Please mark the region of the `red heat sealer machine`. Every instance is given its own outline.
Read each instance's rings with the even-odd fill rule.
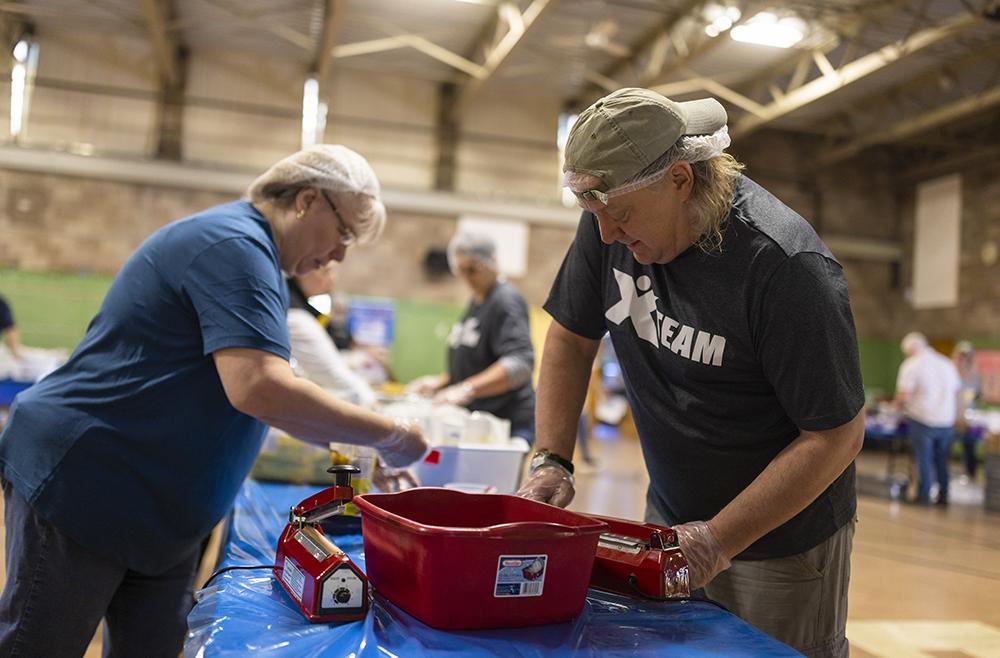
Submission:
[[[335,478],[335,485],[306,498],[290,510],[289,520],[277,544],[275,565],[273,572],[278,581],[310,622],[343,622],[364,619],[369,606],[368,580],[366,576],[326,534],[320,522],[341,513],[344,505],[353,499],[353,489],[350,483],[352,474],[360,473],[360,469],[352,465],[337,465],[327,469]]]
[[[587,514],[591,518],[607,523],[610,530],[600,535],[590,586],[626,595],[658,600],[673,599],[682,599],[690,597],[688,563],[679,546],[675,532],[670,528],[651,524]]]

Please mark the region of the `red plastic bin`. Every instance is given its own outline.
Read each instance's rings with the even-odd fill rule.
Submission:
[[[427,625],[441,629],[467,629],[524,626],[561,622],[575,617],[584,606],[600,533],[607,530],[607,524],[552,506],[510,495],[466,493],[442,488],[416,488],[397,493],[360,495],[352,500],[361,511],[367,577],[374,588],[387,599]]]

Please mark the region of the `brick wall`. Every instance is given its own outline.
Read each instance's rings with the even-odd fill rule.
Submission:
[[[39,271],[79,271],[114,274],[136,247],[158,227],[204,208],[231,200],[231,195],[49,175],[0,170],[0,266]],[[445,247],[455,230],[456,221],[448,218],[391,212],[383,237],[376,245],[353,247],[340,272],[340,287],[352,294],[416,299],[425,301],[464,302],[468,293],[454,276],[431,278],[423,271],[423,257],[430,247]],[[541,304],[574,232],[570,229],[534,226],[529,235],[528,277],[512,280],[532,303]]]

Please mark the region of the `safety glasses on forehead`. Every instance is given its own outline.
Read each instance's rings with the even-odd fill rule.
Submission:
[[[631,183],[626,184],[605,192],[594,189],[581,192],[573,191],[574,194],[584,207],[595,203],[604,206],[608,205],[610,199],[647,187],[656,183],[664,178],[669,168],[664,169]]]

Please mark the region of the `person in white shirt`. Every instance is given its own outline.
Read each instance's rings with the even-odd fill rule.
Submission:
[[[350,369],[331,338],[319,321],[320,312],[310,306],[308,300],[312,296],[329,293],[334,285],[336,263],[332,261],[325,266],[289,280],[290,303],[287,318],[292,357],[296,374],[312,381],[339,398],[369,408],[375,403],[376,395],[366,381]]]
[[[896,402],[901,405],[908,420],[909,435],[918,467],[918,490],[916,502],[930,504],[931,486],[935,479],[939,486],[937,504],[946,505],[948,501],[949,480],[948,465],[949,450],[954,434],[956,415],[956,401],[961,382],[957,369],[952,361],[929,346],[925,335],[912,331],[902,339],[901,348],[906,358],[899,368],[896,389]]]

